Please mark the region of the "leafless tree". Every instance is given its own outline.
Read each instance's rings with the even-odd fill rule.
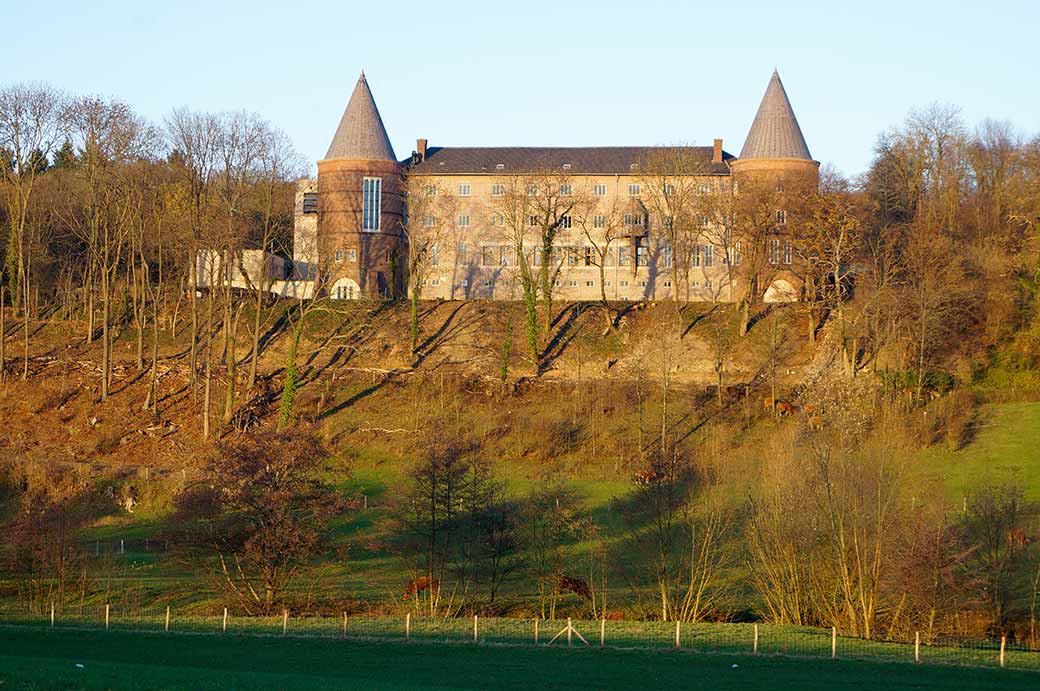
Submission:
[[[9,227],[4,273],[0,281],[0,314],[2,314],[6,289],[10,286],[13,306],[22,305],[27,350],[29,328],[29,278],[31,257],[27,247],[27,229],[31,202],[38,177],[47,169],[49,155],[64,141],[66,126],[66,100],[63,94],[44,84],[32,83],[13,85],[0,89],[0,178]],[[5,331],[0,323],[0,380],[6,373]],[[28,369],[22,369],[24,378]]]
[[[454,220],[457,204],[454,196],[447,190],[423,177],[410,177],[405,181],[404,194],[407,211],[405,225],[408,247],[408,276],[411,307],[411,355],[413,360],[419,357],[420,318],[419,309],[423,289],[430,275],[440,267]]]

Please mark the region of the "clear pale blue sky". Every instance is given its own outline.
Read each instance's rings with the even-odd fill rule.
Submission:
[[[361,68],[365,70],[398,157],[410,154],[416,137],[427,137],[433,145],[566,145],[707,144],[722,135],[727,150],[737,155],[773,68],[778,67],[814,157],[852,175],[866,168],[877,133],[902,120],[910,109],[941,100],[959,106],[970,125],[985,117],[1010,120],[1030,136],[1040,130],[1040,3],[1036,1],[875,0],[866,2],[713,2],[485,0],[481,2],[335,1],[112,0],[36,2],[0,0],[0,23],[6,37],[0,82],[42,80],[72,92],[118,96],[157,122],[175,105],[209,110],[244,109],[255,111],[285,130],[310,162],[322,157]]]

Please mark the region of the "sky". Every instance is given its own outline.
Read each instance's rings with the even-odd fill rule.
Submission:
[[[57,0],[42,5],[26,0],[0,0],[0,23],[6,37],[0,82],[44,81],[71,93],[117,97],[157,124],[175,107],[212,111],[243,109],[256,112],[286,132],[311,165],[324,155],[360,71],[364,69],[398,158],[407,157],[421,136],[433,146],[588,146],[685,144],[707,145],[722,136],[725,150],[737,156],[774,67],[779,70],[813,157],[852,177],[867,169],[878,134],[902,122],[910,111],[937,102],[957,105],[969,127],[986,118],[1011,121],[1025,136],[1040,134],[1040,1],[875,0],[857,3],[736,0],[711,2],[490,0],[443,2],[358,0],[226,1]]]

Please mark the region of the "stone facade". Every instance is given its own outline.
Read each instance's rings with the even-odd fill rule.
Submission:
[[[623,211],[625,220],[602,263],[594,249],[601,239],[569,219],[560,227],[552,257],[560,267],[554,290],[561,300],[597,300],[605,293],[609,300],[667,300],[680,296],[667,233],[670,220],[660,213],[644,162],[665,147],[522,148],[510,147],[479,149],[431,147],[421,138],[411,158],[397,162],[367,82],[362,73],[324,160],[318,162],[318,180],[302,181],[298,189],[293,277],[317,282],[322,293],[342,299],[368,295],[400,296],[407,290],[408,223],[419,231],[423,218],[407,218],[403,190],[417,180],[451,199],[450,210],[436,219],[437,241],[431,249],[422,289],[424,299],[520,299],[515,233],[507,232],[497,211],[503,190],[535,174],[555,176],[574,195],[582,195],[584,216]],[[698,195],[729,194],[740,175],[816,175],[818,164],[810,155],[778,75],[774,72],[739,158],[723,152],[721,139],[712,147],[670,147],[697,163],[681,173],[686,188]],[[738,299],[734,266],[740,262],[739,249],[718,242],[710,218],[704,217],[698,239],[688,250],[690,298],[727,301]],[[776,242],[777,280],[765,290],[765,299],[786,300],[798,291],[788,248]],[[522,244],[531,263],[538,264],[534,236]]]

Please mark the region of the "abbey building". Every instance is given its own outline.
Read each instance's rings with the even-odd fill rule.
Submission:
[[[293,280],[338,300],[368,295],[399,296],[414,288],[428,299],[520,299],[518,278],[523,271],[550,277],[555,295],[564,300],[709,299],[735,301],[741,263],[750,261],[751,252],[733,232],[724,200],[740,194],[741,177],[770,175],[779,190],[786,175],[816,178],[817,170],[778,74],[774,72],[738,157],[726,151],[720,138],[710,147],[453,147],[418,139],[413,154],[403,159],[395,155],[364,73],[358,81],[324,158],[318,162],[318,179],[299,182],[295,214]],[[768,209],[775,232],[763,239],[762,261],[773,269],[762,289],[765,299],[797,299],[796,262],[784,233],[787,209]]]

